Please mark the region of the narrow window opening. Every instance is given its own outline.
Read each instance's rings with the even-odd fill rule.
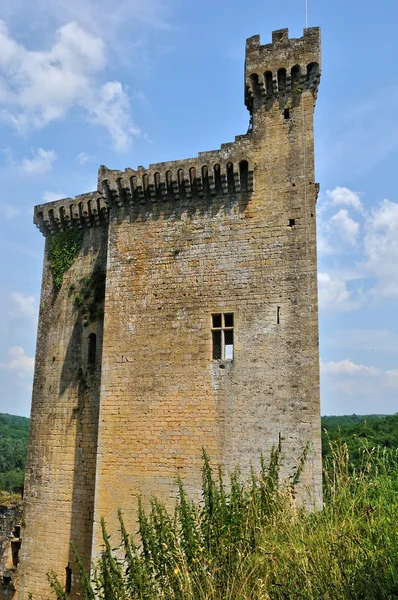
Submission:
[[[213,330],[212,332],[213,344],[213,359],[217,360],[222,358],[222,331],[220,330]]]
[[[271,96],[273,93],[273,76],[271,71],[267,71],[264,75],[265,80],[266,92],[267,96]]]
[[[172,175],[172,173],[171,171],[167,171],[165,175],[167,192],[168,197],[172,199],[174,198]]]
[[[160,174],[158,171],[154,176],[155,192],[155,193],[157,200],[161,200],[162,198],[161,182],[160,179],[161,179]]]
[[[234,183],[234,177],[233,164],[234,163],[231,162],[227,163],[227,175],[228,193],[233,194],[235,190]]]
[[[296,219],[292,218],[290,219],[289,220],[289,227],[291,227],[295,226],[295,220]]]
[[[184,173],[183,169],[179,169],[177,173],[178,185],[179,194],[179,198],[183,200],[185,199],[185,190]]]
[[[295,65],[291,70],[291,82],[292,88],[295,92],[297,90],[299,83],[300,76],[301,72],[301,69],[299,65]]]
[[[278,305],[277,310],[277,323],[279,326],[280,322],[280,308]]]
[[[248,190],[248,162],[244,160],[242,161],[241,161],[239,165],[240,177],[241,190],[244,192]]]
[[[221,328],[222,326],[222,315],[220,314],[213,314],[212,317],[213,328]]]
[[[148,200],[150,200],[150,196],[149,181],[148,176],[149,175],[145,174],[142,179],[143,189],[145,198]]]
[[[212,334],[213,350],[212,355],[214,360],[233,360],[234,356],[234,317],[233,313],[219,313],[212,315]]]
[[[193,166],[189,171],[190,182],[191,188],[192,197],[197,197],[198,195],[197,185],[196,176],[196,170]]]
[[[286,69],[283,68],[278,70],[277,74],[278,80],[278,92],[282,94],[284,94],[286,90]]]
[[[19,563],[19,554],[21,546],[21,541],[17,540],[18,541],[12,541],[11,544],[11,550],[13,567],[17,567]]]
[[[284,110],[284,119],[286,120],[290,119],[290,110],[291,109],[287,108],[285,109]]]
[[[215,164],[214,167],[214,178],[215,188],[216,194],[221,194],[222,192],[221,170],[219,164]]]
[[[233,327],[233,313],[228,313],[224,314],[224,326],[227,327]]]
[[[66,573],[65,592],[69,594],[70,593],[71,593],[72,573],[69,562],[67,566],[65,569]]]
[[[208,168],[206,165],[202,167],[202,183],[204,195],[207,197],[210,195],[209,176]]]
[[[93,368],[95,367],[96,359],[96,335],[95,333],[91,333],[88,338],[88,367]]]
[[[278,451],[281,452],[282,450],[282,445],[283,437],[280,431],[278,434]]]
[[[2,577],[2,581],[3,585],[8,586],[11,582],[11,577],[9,576],[3,575]]]

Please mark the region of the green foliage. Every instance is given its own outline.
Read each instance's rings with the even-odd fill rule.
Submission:
[[[84,236],[84,232],[77,229],[68,229],[58,231],[50,236],[48,242],[48,255],[53,276],[54,288],[59,289],[62,285],[64,274],[72,265],[82,245]]]
[[[398,414],[393,415],[375,415],[361,416],[357,415],[328,417],[322,417],[322,450],[323,458],[329,457],[331,453],[331,449],[330,442],[334,443],[335,441],[346,442],[350,458],[350,468],[359,468],[363,460],[365,448],[371,448],[382,447],[394,449],[398,449]]]
[[[280,454],[274,450],[267,468],[263,464],[258,474],[252,473],[251,482],[244,482],[237,471],[225,485],[220,470],[215,477],[208,458],[204,455],[202,503],[194,503],[187,499],[182,482],[179,480],[179,499],[174,512],[169,512],[154,498],[148,513],[140,505],[138,517],[138,535],[134,539],[127,534],[120,511],[121,546],[112,548],[104,523],[102,527],[104,544],[102,556],[94,568],[92,581],[79,560],[78,568],[81,582],[81,597],[87,600],[241,600],[357,600],[398,599],[398,505],[396,501],[398,490],[398,452],[386,449],[368,452],[361,470],[350,473],[347,446],[342,444],[332,446],[325,488],[325,505],[323,510],[311,513],[297,507],[292,495],[292,481],[283,486],[279,479]],[[63,591],[56,580],[52,578],[51,585],[60,600],[64,600]]]
[[[75,306],[84,319],[84,325],[87,326],[90,322],[94,322],[103,315],[103,305],[105,294],[105,289],[106,273],[102,267],[96,267],[90,275],[80,280],[80,287],[70,286],[70,293],[73,294]]]
[[[0,490],[21,493],[23,489],[24,479],[24,474],[29,428],[29,419],[22,417],[5,414],[0,414]]]

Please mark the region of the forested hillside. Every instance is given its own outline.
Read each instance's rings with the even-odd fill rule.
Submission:
[[[364,447],[370,448],[379,446],[393,449],[398,448],[398,413],[391,415],[370,415],[366,416],[360,415],[322,417],[322,449],[323,457],[329,456],[331,453],[330,443],[340,440],[347,444],[350,460],[355,467],[359,467],[363,457],[363,451]]]
[[[10,415],[0,413],[0,490],[22,492],[23,487],[25,463],[29,428],[29,419],[24,417]]]
[[[322,448],[324,457],[330,455],[330,442],[341,440],[347,443],[351,461],[357,466],[361,458],[361,450],[367,443],[369,447],[380,446],[390,448],[398,448],[398,413],[394,415],[364,415],[328,416],[322,417]],[[29,418],[0,413],[0,490],[22,492],[29,425]]]

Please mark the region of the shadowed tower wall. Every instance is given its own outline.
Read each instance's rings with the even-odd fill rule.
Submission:
[[[55,295],[47,257],[45,261],[27,478],[26,531],[23,544],[22,598],[47,596],[46,570],[54,569],[63,582],[68,561],[72,570],[72,595],[77,594],[78,584],[68,546],[70,539],[79,543],[86,561],[100,553],[100,517],[105,517],[113,543],[117,538],[117,507],[123,508],[127,528],[134,532],[138,496],[147,502],[153,493],[169,504],[176,498],[176,477],[179,472],[189,494],[198,497],[201,485],[201,448],[205,446],[213,461],[231,470],[238,463],[245,473],[275,446],[282,443],[285,474],[290,472],[308,441],[310,445],[301,488],[303,503],[321,505],[321,468],[315,207],[318,188],[314,181],[313,114],[320,75],[320,29],[310,28],[298,39],[289,39],[287,30],[274,31],[272,44],[261,45],[258,35],[246,41],[245,102],[253,123],[247,134],[213,152],[202,152],[197,158],[117,171],[100,167],[97,193],[36,207],[36,222],[49,240],[60,231],[82,228],[85,242]],[[76,300],[76,284],[106,264],[105,310],[90,319]],[[88,369],[88,335],[97,335],[96,368]]]

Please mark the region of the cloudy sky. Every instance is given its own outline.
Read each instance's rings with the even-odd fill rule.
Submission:
[[[32,209],[35,204],[95,189],[98,165],[119,169],[196,155],[200,151],[214,149],[248,129],[248,114],[243,103],[243,66],[245,38],[260,33],[263,44],[271,40],[271,30],[289,26],[291,36],[300,36],[305,25],[305,0],[286,0],[282,3],[265,0],[203,0],[199,3],[177,0],[41,0],[3,0],[0,7],[0,249],[2,257],[0,276],[0,412],[29,415],[43,248],[43,239],[32,223]],[[309,0],[309,26],[321,25],[323,38],[323,72],[316,113],[316,168],[322,191],[318,203],[320,334],[322,386],[322,414],[397,413],[398,371],[398,200],[395,174],[398,162],[398,83],[396,77],[396,26],[398,10],[395,0],[385,0],[377,5],[369,0]]]

